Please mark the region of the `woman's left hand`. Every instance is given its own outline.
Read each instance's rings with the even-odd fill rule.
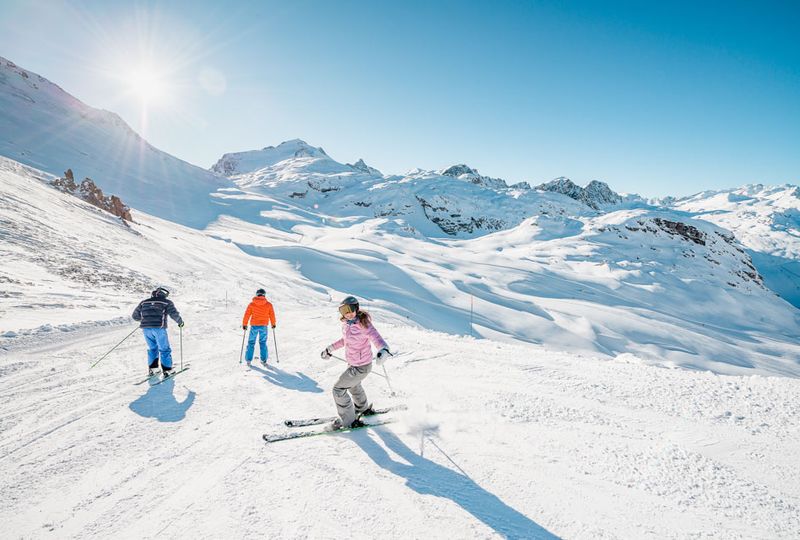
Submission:
[[[383,349],[379,350],[376,356],[376,360],[377,365],[382,366],[386,360],[391,354],[388,350],[387,348],[381,348]]]

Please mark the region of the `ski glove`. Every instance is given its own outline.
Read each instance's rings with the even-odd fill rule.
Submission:
[[[271,328],[274,329],[276,328],[276,325],[272,325]]]
[[[244,325],[242,326],[243,330],[247,330],[247,325]]]
[[[325,350],[321,352],[320,357],[321,355],[321,358],[326,360],[330,358],[332,355],[332,354],[329,348],[326,348]]]
[[[183,321],[178,324],[179,329],[180,328],[183,328],[185,324]]]
[[[379,350],[376,356],[376,360],[375,361],[378,366],[382,366],[386,360],[391,355],[387,348],[381,348],[383,349]]]

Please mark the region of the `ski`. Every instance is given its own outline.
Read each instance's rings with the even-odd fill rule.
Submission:
[[[358,430],[377,427],[395,422],[395,420],[385,420],[387,421],[378,422],[350,428],[343,428],[335,430],[321,430],[285,433],[281,434],[263,434],[262,439],[268,443],[272,443],[287,440],[317,436],[322,435],[328,435],[342,433],[346,433]]]
[[[187,366],[182,369],[176,370],[178,371],[173,371],[167,376],[165,376],[160,380],[154,383],[152,386],[158,385],[164,382],[173,378],[179,374],[189,369],[190,366]]]
[[[135,385],[140,385],[152,380],[156,377],[163,374],[162,370],[154,373],[139,381],[132,383]],[[172,373],[168,378],[178,374],[189,369],[190,366],[187,365],[186,367],[180,370],[174,371]],[[163,379],[154,384],[159,384],[165,379]]]
[[[284,423],[287,427],[303,427],[328,423],[333,421],[338,416],[330,416],[324,417],[303,419],[285,420]],[[390,406],[390,407],[375,409],[375,413],[368,415],[363,415],[363,417],[368,417],[376,415],[383,414],[394,411],[405,410],[407,406],[403,405]]]
[[[135,385],[140,385],[145,383],[156,377],[161,374],[160,370],[159,372],[156,372],[151,375],[148,375],[145,379],[132,383]]]

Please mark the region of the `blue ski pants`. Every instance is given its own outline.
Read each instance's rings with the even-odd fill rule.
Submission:
[[[166,328],[143,328],[143,334],[147,344],[148,350],[148,363],[152,366],[154,362],[160,358],[161,368],[172,368],[172,362],[171,349]]]
[[[259,344],[261,361],[266,362],[268,357],[267,342],[267,334],[268,330],[266,325],[261,325],[259,326],[251,326],[250,329],[245,357],[246,362],[252,362],[254,355],[255,344],[257,337]]]

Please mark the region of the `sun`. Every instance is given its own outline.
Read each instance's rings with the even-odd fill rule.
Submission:
[[[163,78],[157,70],[150,66],[137,66],[128,72],[125,79],[129,87],[129,91],[143,101],[149,103],[165,98],[166,84]]]

